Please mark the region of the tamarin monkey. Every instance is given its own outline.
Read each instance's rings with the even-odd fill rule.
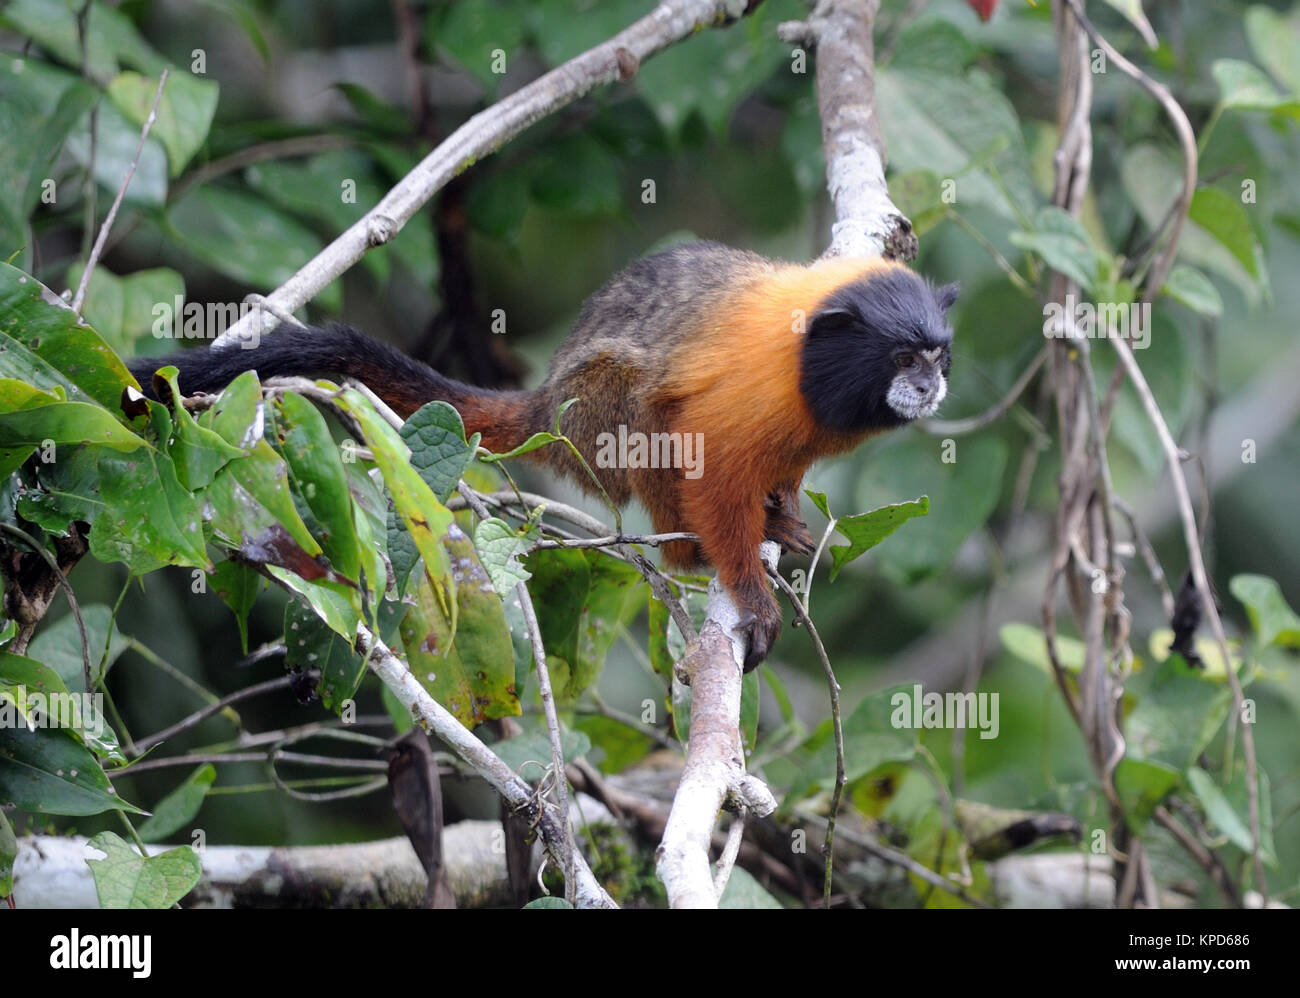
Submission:
[[[807,266],[780,262],[710,242],[696,242],[650,256],[631,264],[588,299],[541,386],[531,391],[482,389],[460,383],[344,325],[311,330],[284,325],[254,348],[224,347],[134,360],[130,370],[148,390],[153,372],[169,362],[180,368],[179,385],[186,394],[217,391],[247,369],[264,378],[288,375],[352,377],[366,384],[405,418],[430,400],[444,400],[460,411],[467,433],[481,432],[483,446],[500,453],[516,447],[537,431],[551,429],[561,403],[577,397],[560,426],[585,458],[613,502],[642,501],[659,532],[694,532],[700,540],[665,543],[664,562],[675,569],[712,564],[741,610],[748,643],[746,672],[766,658],[783,619],[758,552],[765,538],[792,552],[809,553],[815,547],[799,512],[799,488],[805,471],[816,459],[850,450],[865,438],[934,413],[947,392],[952,330],[945,315],[957,297],[956,285],[936,288],[901,264],[879,259],[831,258]],[[666,460],[621,462],[654,467],[606,467],[612,439],[647,440]],[[568,448],[548,445],[527,455],[593,490],[593,483]],[[690,469],[678,467],[683,440],[697,445]]]

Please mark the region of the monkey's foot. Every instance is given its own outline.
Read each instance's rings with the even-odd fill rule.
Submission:
[[[743,671],[748,673],[765,660],[781,631],[782,617],[779,606],[770,593],[764,592],[762,597],[741,605],[741,618],[737,629],[747,638],[747,651],[743,665]]]
[[[815,543],[808,530],[805,522],[789,515],[769,509],[765,529],[765,539],[776,542],[784,553],[811,554],[815,549]]]

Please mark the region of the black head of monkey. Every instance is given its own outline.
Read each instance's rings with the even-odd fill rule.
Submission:
[[[953,332],[946,315],[958,295],[956,283],[937,288],[903,267],[873,274],[837,289],[813,315],[801,356],[800,388],[815,417],[825,427],[848,433],[890,428],[933,415],[947,393]]]

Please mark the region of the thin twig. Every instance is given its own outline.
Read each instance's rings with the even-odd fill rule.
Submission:
[[[640,544],[654,546],[677,541],[698,541],[698,535],[690,532],[671,532],[667,533],[643,535],[617,534],[591,538],[576,538],[560,540],[539,540],[530,545],[530,550],[586,548],[594,548],[633,544]]]
[[[717,897],[721,901],[740,850],[747,818],[747,809],[741,808],[733,817],[728,829],[725,847],[715,867],[714,890]]]
[[[826,907],[830,908],[833,870],[834,841],[838,814],[847,780],[843,731],[839,698],[840,689],[826,651],[815,626],[806,611],[800,599],[786,580],[775,570],[769,572],[778,586],[791,601],[797,617],[806,629],[818,655],[826,677],[829,694],[834,737],[836,774],[824,844],[824,870],[823,899]]]
[[[424,158],[371,209],[269,296],[277,305],[291,312],[308,302],[370,250],[391,241],[432,196],[469,166],[493,153],[526,128],[603,85],[625,78],[630,70],[662,50],[706,27],[724,26],[745,15],[751,5],[742,0],[663,0],[651,12],[614,36],[548,72],[471,117]],[[229,328],[216,342],[229,342],[250,336],[260,319],[248,314]]]
[[[973,907],[987,909],[992,907],[985,902],[971,895],[961,886],[951,881],[920,863],[905,853],[883,845],[863,835],[858,834],[843,828],[840,833],[843,838],[881,860],[901,868],[935,887],[959,898]],[[801,819],[821,825],[828,823],[826,817],[799,807],[796,812]]]
[[[1199,841],[1193,833],[1184,827],[1171,812],[1162,805],[1158,805],[1153,812],[1154,817],[1205,871],[1229,904],[1240,909],[1245,906],[1239,889],[1218,856]]]
[[[1167,579],[1149,539],[1138,524],[1134,509],[1121,497],[1115,494],[1112,498],[1112,504],[1125,518],[1129,526],[1134,545],[1142,558],[1154,583],[1160,594],[1165,620],[1172,619],[1175,607],[1175,601]]]
[[[1226,636],[1204,565],[1195,515],[1176,444],[1140,367],[1127,341],[1117,338],[1112,343],[1160,439],[1170,471],[1193,578],[1201,604],[1225,664],[1225,671],[1233,693],[1234,709],[1238,717],[1243,716],[1243,691],[1228,648]],[[1241,730],[1246,766],[1248,805],[1252,845],[1251,852],[1257,888],[1265,905],[1268,899],[1268,890],[1261,859],[1261,825],[1257,763],[1253,733],[1249,724],[1243,724]]]
[[[817,566],[829,540],[837,526],[837,518],[832,516],[828,520],[827,525],[812,557],[809,568],[805,592],[803,598],[803,607],[806,614],[810,612],[811,591]]]
[[[194,712],[172,725],[152,735],[139,739],[135,743],[136,754],[143,754],[154,746],[196,726],[203,721],[235,703],[268,693],[290,687],[301,679],[301,674],[286,674],[236,691]],[[306,675],[320,675],[314,670],[308,670]]]
[[[1167,88],[1150,77],[1116,50],[1098,31],[1085,14],[1079,0],[1064,0],[1077,20],[1092,40],[1122,71],[1133,79],[1157,101],[1168,116],[1178,138],[1184,157],[1183,187],[1175,201],[1176,210],[1172,219],[1168,241],[1148,272],[1141,302],[1152,302],[1163,284],[1173,261],[1196,186],[1198,156],[1195,136],[1186,114]]]
[[[158,106],[169,74],[169,68],[163,68],[156,91],[148,114],[143,124],[140,138],[137,147],[105,220],[99,232],[71,303],[72,310],[80,315],[82,305],[91,275],[97,263],[122,201],[133,177],[150,131],[156,119]]]
[[[532,649],[539,691],[543,706],[551,752],[557,805],[563,826],[568,854],[565,865],[566,901],[574,903],[575,881],[574,856],[576,852],[576,843],[569,818],[568,787],[560,727],[539,624],[526,582],[521,581],[515,585],[515,593],[524,617]],[[461,480],[456,488],[476,515],[482,520],[489,519],[491,515],[487,507],[470,487]]]
[[[925,433],[942,437],[966,435],[983,428],[997,421],[1013,406],[1029,385],[1048,357],[1048,347],[1044,346],[1038,353],[1003,398],[981,414],[957,420],[923,420],[916,423]]]

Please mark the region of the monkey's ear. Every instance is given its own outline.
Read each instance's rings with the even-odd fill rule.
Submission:
[[[946,313],[957,300],[960,290],[960,285],[957,283],[951,283],[935,289],[934,291],[935,299],[941,311]]]
[[[809,327],[810,331],[831,331],[846,328],[859,320],[858,316],[847,308],[829,307],[816,312],[813,316]]]

